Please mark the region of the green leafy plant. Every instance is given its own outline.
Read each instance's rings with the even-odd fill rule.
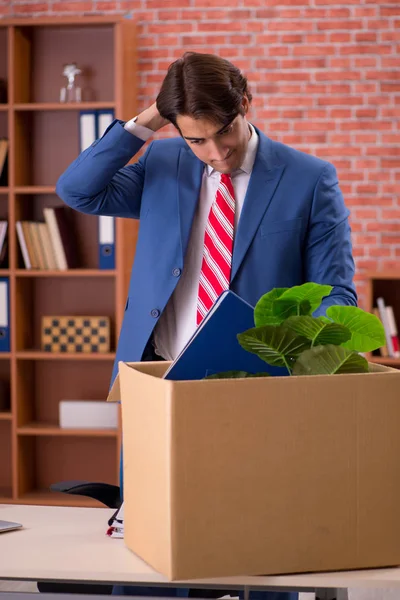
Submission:
[[[369,371],[368,362],[360,353],[370,352],[385,344],[385,333],[381,322],[376,316],[353,306],[330,306],[326,311],[326,316],[313,317],[312,313],[320,306],[323,298],[329,296],[333,287],[310,282],[302,285],[289,288],[275,288],[260,298],[254,310],[255,327],[239,334],[238,341],[245,350],[256,354],[269,365],[274,366],[285,367],[290,375],[303,375],[357,373]],[[240,376],[232,372],[223,376]]]

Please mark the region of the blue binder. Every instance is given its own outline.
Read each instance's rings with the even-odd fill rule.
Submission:
[[[115,218],[110,216],[99,216],[98,235],[98,259],[99,269],[115,269]],[[99,138],[103,136],[114,120],[114,111],[110,109],[105,109],[96,111],[96,123],[97,137]]]
[[[0,352],[10,352],[10,329],[9,325],[10,321],[9,312],[10,307],[9,296],[9,279],[6,277],[2,277],[0,280]]]
[[[99,269],[115,269],[115,221],[114,217],[108,216],[99,216],[98,251],[99,249]]]
[[[171,380],[202,380],[205,376],[231,370],[239,370],[251,373],[265,372],[275,376],[283,376],[288,375],[286,368],[274,367],[267,364],[256,355],[245,350],[241,347],[237,339],[237,334],[254,327],[254,308],[232,291],[228,290],[223,292],[195,332],[185,347],[166,372],[163,378]]]

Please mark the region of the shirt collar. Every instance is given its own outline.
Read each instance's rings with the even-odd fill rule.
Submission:
[[[250,122],[248,124],[251,132],[251,136],[249,140],[248,145],[247,151],[243,162],[240,168],[233,172],[233,175],[241,171],[246,173],[251,174],[255,160],[258,147],[258,135],[255,129]],[[210,176],[217,172],[216,170],[209,165],[206,165],[206,172],[208,176]]]

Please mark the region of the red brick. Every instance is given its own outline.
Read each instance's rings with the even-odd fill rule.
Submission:
[[[331,45],[325,45],[321,46],[315,45],[309,45],[295,46],[293,49],[293,56],[324,56],[331,55],[335,54],[336,50],[335,45],[329,44]]]
[[[329,35],[329,40],[330,42],[339,43],[346,43],[351,41],[352,37],[352,35],[348,33],[339,32],[335,32],[330,34]]]
[[[400,220],[400,208],[393,210],[383,210],[382,213],[382,218],[385,220]],[[400,231],[400,223],[398,223],[399,233]]]
[[[361,78],[361,73],[358,71],[327,71],[329,70],[319,73],[315,73],[315,81],[329,81],[358,80]]]
[[[317,121],[306,121],[304,122],[294,122],[293,127],[294,131],[333,131],[336,127],[336,123],[333,121],[325,121],[321,122]]]
[[[302,43],[303,41],[303,36],[298,34],[283,34],[281,37],[281,42],[284,44],[298,43]]]
[[[360,144],[373,144],[378,143],[378,134],[374,133],[359,133],[361,134],[356,134],[354,135],[354,139],[355,143]]]
[[[380,6],[380,16],[390,16],[388,17],[396,16],[400,16],[400,6],[398,5],[396,6],[391,7],[385,6]]]
[[[387,257],[391,256],[391,249],[387,247],[381,247],[377,246],[379,247],[369,247],[368,249],[368,253],[370,257],[375,258],[383,257]]]
[[[364,31],[360,32],[355,34],[355,41],[358,42],[375,42],[377,41],[377,37],[376,33],[375,33]]]
[[[350,118],[352,115],[352,111],[349,109],[330,109],[329,113],[329,117],[333,119],[335,119]]]
[[[357,67],[376,67],[377,65],[377,58],[373,57],[362,57],[360,58],[355,58],[354,61],[354,65]]]
[[[277,34],[265,34],[264,32],[264,34],[256,36],[256,45],[267,45],[276,43],[280,40],[279,39]],[[254,49],[253,47],[253,51],[254,53]]]
[[[306,118],[309,119],[326,119],[329,115],[328,116],[328,111],[324,109],[314,109],[310,110],[306,110]]]
[[[394,245],[392,244],[400,245],[400,235],[392,234],[387,234],[389,235],[382,234],[382,244]],[[389,225],[385,224],[384,228],[382,228],[388,230],[389,226]],[[397,231],[399,230],[399,226],[397,223],[395,226],[397,225]]]
[[[31,4],[12,4],[12,11],[16,14],[37,13],[41,13],[48,12],[50,6],[46,3],[35,3]],[[69,12],[68,7],[60,4],[55,4],[56,8],[52,8],[55,10],[65,12]],[[78,3],[81,6],[85,6],[89,7],[86,10],[90,10],[92,7],[91,3],[85,4]],[[73,6],[76,6],[75,2]],[[79,10],[85,10],[84,8]],[[74,7],[74,12],[76,9]]]
[[[392,134],[382,134],[381,139],[382,144],[399,144],[400,146],[400,133],[394,133]]]
[[[356,109],[355,113],[357,118],[376,118],[377,114],[377,110],[371,108],[367,109],[361,108],[363,109]]]
[[[260,59],[255,61],[255,67],[258,69],[266,69],[268,70],[277,68],[277,61],[273,59]],[[254,49],[253,52],[254,54]]]
[[[328,37],[326,33],[321,33],[317,34],[313,33],[311,34],[306,34],[305,37],[305,43],[310,45],[315,44],[323,44],[327,42],[327,37]]]
[[[314,24],[310,21],[306,21],[302,20],[298,21],[291,20],[285,21],[278,20],[274,21],[271,21],[266,24],[268,29],[271,31],[303,31],[301,32],[312,31],[314,28]]]
[[[374,55],[379,54],[392,54],[392,46],[389,44],[380,44],[368,45],[354,44],[350,44],[339,48],[339,53],[344,55],[353,54],[370,54]]]
[[[270,56],[287,56],[289,53],[289,48],[286,46],[270,46],[266,49],[266,53]]]
[[[326,62],[327,62],[325,58],[315,58],[311,59],[286,59],[288,60],[282,59],[282,60],[280,65],[282,69],[315,69],[326,68]]]
[[[378,213],[377,209],[357,209],[352,212],[352,214],[354,218],[363,220],[366,219],[378,219]]]
[[[354,30],[358,29],[359,30],[363,28],[362,21],[356,20],[343,20],[333,21],[325,20],[317,23],[317,29],[326,30],[347,30],[349,29]]]
[[[313,98],[306,96],[292,96],[281,97],[273,96],[267,100],[270,105],[283,106],[313,106],[314,102]]]
[[[317,99],[317,104],[326,106],[331,105],[342,105],[346,106],[351,105],[360,105],[364,102],[361,96],[335,96],[337,97],[332,96],[322,97]]]
[[[363,7],[361,8],[355,8],[354,12],[354,16],[357,17],[373,17],[377,15],[377,11],[376,7]]]

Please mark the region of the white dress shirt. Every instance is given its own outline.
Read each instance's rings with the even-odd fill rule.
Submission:
[[[183,270],[180,279],[163,312],[154,330],[154,340],[156,352],[167,360],[174,360],[184,347],[196,329],[196,323],[198,288],[203,253],[204,235],[211,206],[215,198],[220,179],[220,173],[206,164],[203,174],[199,200],[193,221]],[[235,231],[236,231],[248,186],[258,147],[258,136],[253,126],[249,123],[251,133],[245,158],[240,168],[231,174],[232,182],[235,194]],[[154,134],[152,130],[134,123],[133,119],[125,124],[125,128],[134,135],[146,141]]]

